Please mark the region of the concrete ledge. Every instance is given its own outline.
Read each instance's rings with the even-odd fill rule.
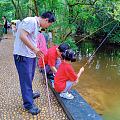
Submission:
[[[54,89],[51,84],[50,80],[48,80],[49,87],[50,87],[57,99],[61,105],[63,109],[67,115],[68,119],[71,120],[102,120],[102,117],[96,113],[96,111],[84,100],[76,90],[72,90],[70,91],[74,96],[75,98],[72,100],[68,100],[60,97],[59,95]]]

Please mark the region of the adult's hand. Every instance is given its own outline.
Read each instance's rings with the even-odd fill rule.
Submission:
[[[44,57],[44,55],[42,51],[37,48],[36,48],[33,50],[36,55],[38,58],[43,57]]]
[[[43,55],[42,51],[39,50],[36,54],[38,58],[40,57],[44,57],[44,53]]]

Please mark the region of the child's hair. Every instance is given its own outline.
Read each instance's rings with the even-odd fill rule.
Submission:
[[[63,43],[61,44],[60,44],[58,48],[60,52],[64,52],[68,49],[70,48],[68,44],[64,43]]]
[[[43,28],[41,28],[41,31],[45,31],[45,29]]]
[[[77,61],[76,60],[75,52],[71,49],[67,49],[69,50],[64,50],[66,51],[61,54],[63,61],[64,59],[72,62],[73,62]]]

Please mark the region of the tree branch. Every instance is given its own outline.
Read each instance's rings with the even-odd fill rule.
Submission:
[[[35,12],[35,10],[28,6],[27,5],[28,9],[29,9],[33,11],[34,14]]]
[[[67,4],[71,7],[78,5],[94,5],[95,4],[97,0],[96,0],[93,2],[85,3],[84,1],[80,2],[77,2],[73,4],[69,4],[69,3]]]

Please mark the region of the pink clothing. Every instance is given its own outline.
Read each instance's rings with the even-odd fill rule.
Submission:
[[[37,41],[37,46],[43,53],[45,56],[47,53],[47,47],[45,38],[43,34],[41,33],[39,33],[36,39]]]

